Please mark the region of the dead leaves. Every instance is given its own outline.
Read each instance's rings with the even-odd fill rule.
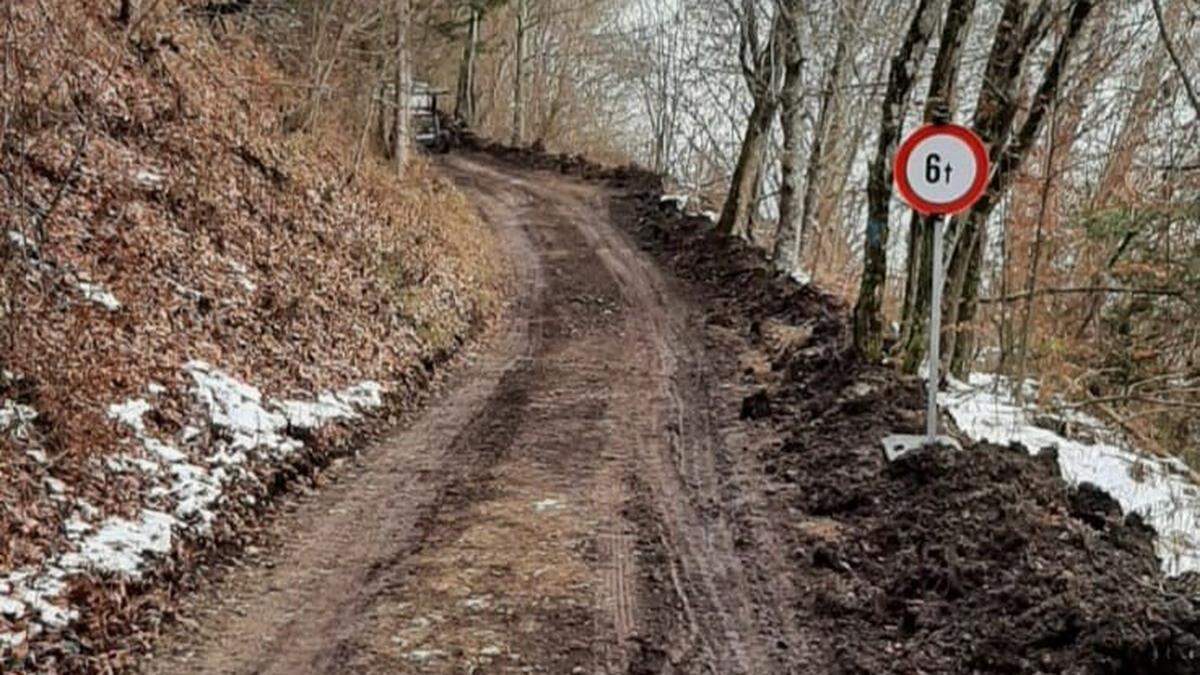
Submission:
[[[63,524],[70,510],[45,487],[50,475],[97,509],[96,518],[137,511],[153,485],[135,472],[113,472],[103,460],[128,450],[116,425],[103,415],[107,405],[163,387],[147,424],[165,438],[200,418],[180,366],[200,358],[276,397],[304,397],[364,380],[403,381],[418,364],[444,352],[498,310],[492,243],[460,196],[418,165],[401,185],[385,170],[367,167],[350,182],[345,138],[277,136],[280,93],[267,84],[283,79],[249,40],[232,36],[217,48],[203,28],[177,12],[164,13],[140,29],[170,36],[175,48],[157,50],[148,62],[100,13],[80,3],[52,3],[51,18],[18,3],[13,45],[22,85],[0,91],[0,113],[14,111],[0,160],[0,224],[4,302],[0,365],[22,377],[21,398],[40,413],[37,436],[20,440],[0,433],[0,572],[36,562],[65,544]],[[128,633],[166,600],[153,586],[131,588],[102,578],[73,586],[73,601],[88,608],[69,645],[53,634],[34,649],[63,657],[69,650],[88,655],[88,668],[122,667],[129,654],[102,652],[108,637]],[[70,178],[33,257],[9,243],[9,230],[30,238],[28,204],[47,204]],[[228,523],[247,524],[275,483],[239,486],[251,503],[232,498],[225,540],[237,540]],[[68,280],[85,280],[111,293],[121,306],[111,311],[83,299]],[[80,132],[91,139],[72,178],[65,174]],[[333,429],[315,438],[323,449],[347,442],[347,431]],[[40,100],[79,115],[42,114],[33,103]],[[203,462],[206,445],[188,445],[193,461]],[[53,458],[46,466],[28,458],[31,449]],[[0,400],[18,395],[13,387],[1,387]],[[266,481],[277,468],[257,467]]]

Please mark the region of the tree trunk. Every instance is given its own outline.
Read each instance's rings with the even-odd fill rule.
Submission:
[[[378,80],[365,94],[367,114],[354,156],[354,177],[359,175],[362,162],[367,153],[373,129],[377,124],[376,120],[383,117],[382,111],[384,96],[376,97],[375,92],[380,89]]]
[[[1185,92],[1197,116],[1200,117],[1200,98],[1192,84],[1188,70],[1182,62],[1175,48],[1170,36],[1160,0],[1152,0],[1152,4],[1156,18],[1162,42],[1183,83]]]
[[[387,102],[388,92],[388,82],[391,78],[386,62],[379,70],[379,83],[377,93],[380,104],[380,111],[376,118],[377,147],[385,159],[390,161],[392,157],[393,145],[390,134],[394,117],[389,116],[389,106]]]
[[[517,0],[515,72],[513,99],[513,115],[511,144],[518,147],[523,141],[525,134],[525,95],[524,88],[526,76],[527,44],[528,0]]]
[[[746,129],[739,156],[718,224],[718,230],[730,236],[742,236],[749,231],[749,224],[753,214],[762,177],[762,166],[765,158],[770,129],[777,105],[766,97],[758,97],[755,101]]]
[[[753,106],[746,128],[739,156],[717,227],[718,231],[730,236],[741,236],[748,232],[760,192],[766,148],[779,100],[775,89],[780,77],[781,59],[779,53],[783,41],[784,23],[781,12],[774,19],[770,36],[765,47],[761,46],[757,37],[755,4],[748,0],[744,4],[741,32],[740,55],[744,77],[753,98]]]
[[[510,81],[509,73],[511,66],[513,50],[506,50],[500,56],[500,61],[496,66],[492,77],[484,78],[491,84],[488,88],[486,98],[481,98],[476,114],[476,123],[478,127],[483,128],[493,112],[499,114],[501,97],[508,94],[502,91],[502,85]]]
[[[842,74],[849,55],[850,15],[839,15],[838,37],[834,55],[824,82],[822,97],[806,171],[803,199],[801,203],[798,230],[795,234],[795,264],[803,265],[806,239],[813,218],[814,206],[818,197],[818,189],[825,177],[824,168],[826,145],[836,113],[835,108],[840,92]],[[847,11],[854,11],[855,3]]]
[[[773,255],[774,264],[779,271],[789,273],[795,270],[800,259],[799,239],[802,231],[801,157],[803,129],[803,56],[800,29],[800,16],[802,9],[800,0],[788,0],[780,4],[780,11],[784,12],[785,35],[784,50],[784,83],[780,95],[780,121],[783,133],[783,147],[781,159],[781,182],[779,200],[779,222],[775,236]]]
[[[1043,171],[1044,173],[1035,236],[1025,288],[1026,295],[1021,325],[1018,336],[1019,344],[1017,351],[1017,369],[1013,380],[1015,401],[1019,404],[1023,402],[1025,388],[1024,383],[1028,358],[1028,345],[1034,313],[1034,297],[1036,292],[1044,235],[1045,222],[1052,189],[1052,180],[1055,174],[1055,155],[1057,144],[1057,105],[1052,115],[1048,138],[1049,145]]]
[[[947,323],[953,329],[948,332],[948,352],[951,356],[950,370],[961,378],[965,375],[974,354],[975,337],[972,325],[977,311],[984,247],[986,240],[985,224],[990,213],[1000,201],[1041,130],[1050,101],[1056,96],[1074,44],[1095,4],[1093,0],[1075,0],[1071,6],[1067,29],[1057,45],[1030,106],[1030,111],[1015,137],[998,152],[995,145],[991,151],[995,167],[986,193],[970,214],[956,244],[949,272],[950,290],[946,299],[948,312]],[[1008,136],[1016,106],[1015,95],[1006,106],[1000,107],[1005,119],[984,121],[998,122],[999,129],[990,126],[987,130],[994,138],[998,135]],[[1018,53],[1027,52],[1032,45],[1030,39],[1024,39]],[[1038,27],[1032,26],[1021,34],[1028,38]]]
[[[829,103],[829,110],[824,127],[819,178],[816,182],[812,208],[805,217],[811,243],[804,244],[805,258],[814,274],[819,276],[824,265],[829,274],[828,281],[836,285],[836,293],[847,296],[858,281],[854,275],[858,268],[854,246],[841,223],[846,219],[841,210],[847,207],[846,198],[852,172],[860,153],[870,150],[863,147],[871,121],[876,118],[874,105],[859,98],[846,98],[845,88],[850,75],[854,74],[853,59],[862,40],[856,22],[862,3],[856,0],[842,6],[847,51]],[[887,51],[871,62],[871,76],[877,81],[886,81],[890,64],[889,56],[903,41],[904,35],[890,36]],[[849,207],[851,213],[857,213],[859,202],[855,197]]]
[[[115,19],[118,24],[122,26],[128,26],[132,18],[132,4],[133,0],[121,0],[118,11]]]
[[[482,18],[482,10],[472,2],[467,9],[469,13],[467,30],[456,90],[455,116],[457,120],[467,127],[473,127],[475,123],[476,102],[477,98],[476,89],[476,67],[480,25]]]
[[[910,220],[906,283],[902,316],[901,344],[904,350],[903,367],[906,372],[915,373],[925,355],[927,336],[933,257],[933,219],[920,217],[914,210]],[[951,121],[956,105],[956,84],[962,56],[962,48],[977,0],[950,0],[940,38],[940,44],[932,72],[923,118],[926,123],[943,123]]]
[[[397,175],[403,175],[408,162],[409,136],[409,96],[411,87],[408,52],[408,33],[411,10],[411,0],[396,0],[396,23],[394,94],[394,117],[392,145],[392,159]]]
[[[899,139],[910,92],[915,82],[916,74],[935,29],[941,4],[940,0],[919,0],[918,6],[901,47],[892,59],[883,108],[876,154],[869,169],[868,184],[868,216],[864,249],[864,267],[853,322],[854,347],[868,360],[878,360],[882,355],[882,304],[886,283],[889,203],[892,195],[892,163]]]
[[[1036,34],[1034,23],[1041,20],[1037,12],[1027,23],[1026,16],[1030,0],[1006,0],[993,42],[976,108],[974,128],[989,149],[990,160],[994,165],[1007,140],[1009,129],[1017,108],[1017,89],[1023,65],[1030,47],[1023,36]],[[973,211],[958,219],[946,282],[947,286],[943,308],[944,326],[957,327],[960,298],[965,288],[967,269],[980,221],[976,213],[982,210],[990,211],[990,194],[986,194]],[[944,354],[953,354],[957,331],[952,331],[943,338]]]

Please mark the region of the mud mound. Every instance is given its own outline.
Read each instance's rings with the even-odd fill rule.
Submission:
[[[1122,519],[1112,503],[1078,497],[1097,492],[1094,487],[1066,490],[1052,454],[1033,457],[1023,448],[978,447],[963,453],[941,450],[919,452],[882,471],[831,440],[801,436],[784,447],[779,465],[794,479],[806,513],[837,519],[846,535],[832,540],[801,541],[793,553],[799,564],[809,566],[811,601],[801,614],[821,622],[845,672],[1195,672],[1200,612],[1184,581],[1161,581],[1150,532],[1135,515]],[[857,471],[829,470],[850,464],[866,469]],[[839,478],[836,489],[828,483],[831,476]]]
[[[816,627],[843,672],[1078,672],[1195,673],[1200,666],[1200,607],[1191,580],[1163,580],[1152,544],[1153,532],[1135,515],[1123,518],[1115,501],[1090,484],[1069,491],[1051,453],[1034,458],[1023,448],[976,447],[962,454],[943,450],[919,453],[890,468],[882,459],[877,441],[888,432],[920,432],[923,387],[887,369],[864,363],[843,349],[843,308],[831,297],[772,274],[760,253],[739,241],[722,241],[704,219],[662,207],[652,192],[635,198],[638,235],[680,275],[707,288],[714,311],[709,321],[740,329],[764,343],[767,322],[807,327],[811,336],[800,348],[771,349],[774,374],[745,405],[752,417],[765,416],[791,436],[782,448],[763,457],[765,470],[782,482],[780,513],[803,513],[790,532],[802,605],[797,608],[796,623]]]
[[[1124,516],[1114,500],[1091,484],[1070,488],[1062,481],[1053,450],[1031,455],[1026,449],[979,446],[961,452],[928,449],[887,466],[877,443],[885,433],[922,431],[923,386],[880,366],[863,362],[844,349],[845,311],[832,297],[774,274],[760,251],[717,235],[706,217],[686,214],[661,201],[662,181],[639,170],[580,167],[577,159],[494,147],[491,153],[522,164],[607,180],[629,190],[614,207],[640,242],[703,297],[710,325],[739,334],[771,357],[769,372],[744,373],[756,388],[741,408],[742,418],[774,426],[787,441],[762,452],[762,467],[774,485],[776,523],[794,561],[795,624],[821,646],[833,670],[849,673],[1200,673],[1200,581],[1194,576],[1166,580],[1154,555],[1153,531],[1135,515]],[[809,672],[830,672],[830,667],[814,664]]]
[[[549,153],[537,143],[527,146],[512,146],[480,138],[469,130],[456,127],[451,133],[452,145],[461,149],[482,152],[523,168],[553,171],[566,175],[584,179],[605,181],[620,187],[659,192],[663,191],[663,180],[661,176],[635,165],[612,167],[596,163],[581,155],[565,153]]]
[[[782,448],[763,457],[766,471],[782,481],[781,509],[804,514],[790,533],[803,605],[797,609],[796,623],[820,626],[820,633],[843,672],[1084,672],[1195,673],[1200,666],[1200,605],[1191,580],[1164,580],[1154,554],[1153,533],[1135,514],[1123,519],[1116,502],[1092,485],[1069,491],[1051,454],[1034,458],[1023,448],[976,447],[967,452],[927,451],[888,468],[878,449],[878,440],[889,432],[920,432],[923,387],[884,368],[862,362],[843,349],[844,314],[833,298],[770,273],[761,254],[740,242],[723,242],[704,219],[660,207],[654,194],[638,197],[638,233],[678,274],[709,289],[715,309],[710,321],[743,329],[762,342],[767,321],[811,328],[811,339],[799,349],[771,350],[775,375],[746,405],[748,413],[769,411],[773,422],[791,436]],[[812,523],[830,524],[836,536],[813,535]]]

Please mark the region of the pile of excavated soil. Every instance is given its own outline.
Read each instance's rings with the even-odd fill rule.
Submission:
[[[1200,673],[1200,585],[1194,576],[1165,579],[1154,554],[1153,531],[1135,514],[1124,517],[1114,499],[1088,484],[1071,489],[1063,481],[1052,450],[1033,456],[1025,449],[978,445],[960,453],[948,450],[923,451],[888,466],[877,443],[888,432],[920,432],[922,387],[882,367],[865,363],[844,349],[843,311],[833,300],[770,273],[760,253],[712,234],[707,220],[667,210],[653,191],[635,196],[638,234],[674,271],[712,294],[713,320],[740,327],[768,346],[774,370],[747,408],[783,431],[787,442],[763,456],[765,470],[785,486],[776,494],[782,513],[798,514],[779,524],[804,523],[789,532],[798,590],[797,623],[815,628],[843,672],[1077,672]],[[804,327],[803,343],[772,344],[764,324]]]
[[[920,433],[923,387],[883,366],[866,363],[846,349],[845,311],[835,299],[773,273],[760,250],[715,234],[707,217],[687,214],[662,201],[662,179],[636,169],[606,169],[572,156],[546,156],[527,149],[491,149],[493,154],[521,164],[614,183],[628,191],[617,208],[640,243],[702,296],[711,324],[736,330],[770,356],[769,371],[743,373],[759,387],[742,407],[742,418],[774,427],[785,442],[761,451],[761,466],[776,489],[770,497],[793,562],[794,620],[826,656],[811,672],[881,673],[937,672],[1072,673],[1200,673],[1200,580],[1194,575],[1166,579],[1154,554],[1153,532],[1137,514],[1124,515],[1113,498],[1091,485],[1069,486],[1062,480],[1054,452],[978,445],[964,451],[922,450],[889,466],[878,444],[887,433]]]

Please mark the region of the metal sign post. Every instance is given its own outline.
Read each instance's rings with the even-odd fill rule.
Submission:
[[[884,440],[885,452],[891,460],[915,446],[939,444],[937,413],[937,396],[940,379],[940,342],[942,297],[945,272],[943,262],[944,233],[947,217],[969,210],[985,193],[990,175],[989,157],[984,144],[974,132],[960,125],[935,123],[921,127],[908,136],[898,149],[893,170],[893,180],[898,195],[915,210],[924,216],[931,216],[933,229],[928,366],[926,436],[890,436]]]
[[[944,285],[943,247],[945,216],[936,214],[933,218],[933,231],[931,307],[931,317],[929,327],[929,338],[927,400],[927,426],[926,443],[936,445],[938,433],[937,396],[940,380],[940,335],[943,283]]]

